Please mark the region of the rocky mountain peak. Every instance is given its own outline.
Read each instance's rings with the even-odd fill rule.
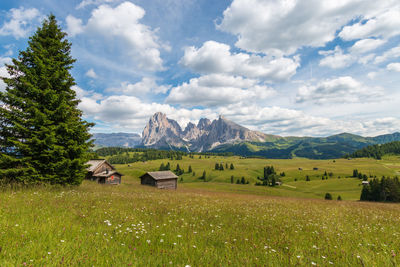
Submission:
[[[168,137],[176,140],[180,138],[182,130],[178,123],[176,121],[168,119],[165,113],[157,112],[150,118],[148,123],[144,129],[142,135],[142,143],[146,146],[150,146],[158,143],[159,141]]]
[[[197,126],[190,122],[183,131],[177,122],[167,118],[165,114],[158,112],[151,117],[142,134],[142,145],[160,148],[165,147],[184,147],[188,148],[192,151],[205,151],[213,148],[221,144],[232,143],[247,141],[262,141],[267,137],[263,133],[252,131],[229,120],[221,115],[218,119],[211,122],[209,119],[205,118],[200,119]]]
[[[200,130],[205,130],[211,125],[211,121],[209,119],[205,118],[201,118],[198,123],[197,128]]]

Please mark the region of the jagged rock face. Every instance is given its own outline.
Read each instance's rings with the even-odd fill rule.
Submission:
[[[186,141],[190,141],[198,139],[201,134],[201,132],[196,125],[190,122],[189,122],[184,131],[182,134],[182,138]]]
[[[264,141],[267,136],[263,133],[252,131],[229,120],[221,116],[212,122],[209,119],[201,118],[197,126],[189,122],[184,132],[176,121],[168,119],[165,114],[159,113],[155,113],[150,119],[142,134],[142,144],[144,145],[158,148],[171,146],[180,147],[186,147],[192,151],[205,151],[213,148],[221,144],[248,141]]]
[[[150,119],[148,123],[144,129],[142,135],[142,141],[143,145],[147,146],[151,146],[155,145],[161,141],[169,143],[168,142],[170,138],[172,142],[180,141],[182,132],[181,128],[177,122],[173,120],[168,119],[165,114],[160,112],[156,112]]]

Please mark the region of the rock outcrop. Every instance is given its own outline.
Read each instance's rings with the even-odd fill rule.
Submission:
[[[200,119],[197,125],[189,123],[183,131],[176,121],[167,118],[165,114],[157,112],[150,119],[143,131],[142,138],[142,145],[149,147],[160,148],[169,148],[173,147],[177,148],[181,148],[185,147],[191,151],[207,151],[219,145],[229,143],[234,143],[246,141],[256,141],[261,142],[265,141],[266,135],[262,133],[250,130],[231,121],[221,116],[217,120],[211,121],[205,118]]]

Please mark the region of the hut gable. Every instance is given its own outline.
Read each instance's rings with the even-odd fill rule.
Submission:
[[[141,179],[141,184],[143,185],[147,185],[154,186],[161,189],[176,189],[177,187],[177,182],[178,176],[177,176],[173,173],[170,171],[159,171],[155,172],[148,172],[140,177]]]
[[[87,170],[88,171],[87,178],[88,179],[95,181],[99,183],[112,184],[120,184],[121,182],[122,174],[116,171],[115,167],[113,166],[104,159],[98,159],[94,160],[91,160],[87,162],[88,167]]]

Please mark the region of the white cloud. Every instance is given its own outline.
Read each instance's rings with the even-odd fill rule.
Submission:
[[[400,63],[391,63],[387,65],[387,69],[391,71],[393,71],[400,72]]]
[[[236,46],[247,51],[277,54],[291,54],[296,52],[299,48],[307,46],[312,47],[321,47],[336,37],[336,32],[355,18],[371,18],[376,14],[384,16],[391,15],[386,20],[382,19],[383,26],[378,29],[386,32],[384,36],[391,36],[400,29],[397,25],[400,16],[396,12],[399,3],[393,0],[384,1],[368,0],[352,0],[330,1],[311,0],[305,1],[289,0],[285,1],[273,0],[269,1],[257,0],[234,0],[230,6],[224,11],[222,22],[216,27],[222,30],[236,35],[238,39]],[[366,38],[370,35],[365,35],[358,38]],[[343,38],[348,36],[342,33]]]
[[[184,83],[176,87],[172,88],[166,100],[166,103],[177,104],[190,107],[193,106],[203,106],[212,107],[221,106],[234,103],[243,102],[250,104],[255,102],[264,100],[275,94],[275,91],[271,88],[261,84],[259,84],[257,80],[218,74],[213,74],[191,79],[188,83]]]
[[[73,85],[71,89],[75,91],[77,99],[89,98],[95,102],[103,98],[103,95],[92,90],[93,91],[88,91],[83,89],[80,87],[75,85],[74,87]]]
[[[349,26],[345,26],[339,34],[342,39],[347,41],[351,40],[368,38],[371,37],[382,38],[387,39],[396,35],[400,34],[400,7],[399,2],[385,1],[376,1],[379,2],[386,2],[381,4],[386,6],[382,9],[378,9],[362,16],[361,21]]]
[[[194,120],[198,120],[203,117],[215,118],[217,115],[208,109],[177,109],[167,104],[151,103],[142,102],[139,98],[124,95],[118,96],[113,96],[109,96],[97,102],[91,98],[83,98],[79,106],[83,111],[85,115],[96,120],[99,120],[110,125],[110,128],[114,130],[128,131],[141,132],[144,128],[149,119],[155,112],[159,111],[167,114],[168,117],[176,120],[182,125]]]
[[[86,76],[91,78],[94,79],[98,78],[97,74],[96,73],[93,69],[93,68],[89,69],[85,74]]]
[[[35,19],[39,19],[40,13],[36,8],[25,9],[24,7],[17,8],[10,9],[9,14],[7,15],[10,19],[9,21],[4,23],[0,29],[0,35],[11,35],[17,39],[26,37],[32,29]]]
[[[12,59],[8,57],[0,57],[0,78],[2,77],[6,78],[10,78],[11,77],[8,72],[6,66],[3,65],[6,64],[10,64],[12,63]],[[0,92],[5,91],[6,87],[6,85],[2,79],[0,79]]]
[[[336,46],[334,50],[323,51],[319,51],[320,56],[321,55],[325,55],[325,57],[324,58],[320,60],[319,65],[322,66],[329,67],[333,69],[337,69],[347,67],[354,63],[355,58],[352,55],[348,54],[344,54],[342,49],[338,46]]]
[[[75,88],[81,93],[82,102],[78,106],[83,110],[86,117],[100,122],[100,125],[105,125],[113,131],[138,132],[142,131],[149,119],[155,112],[160,111],[167,114],[168,117],[177,121],[183,128],[189,121],[195,122],[204,117],[214,119],[220,114],[235,122],[250,128],[254,130],[258,130],[266,133],[286,136],[291,135],[324,136],[344,132],[348,132],[371,136],[392,132],[399,131],[400,119],[392,117],[386,117],[371,119],[345,120],[334,120],[326,117],[310,115],[302,111],[274,106],[268,107],[258,105],[253,102],[251,106],[247,103],[236,103],[221,107],[210,109],[193,109],[177,108],[167,104],[151,103],[144,102],[137,97],[124,95],[101,97],[97,99],[90,94],[94,93]],[[102,126],[95,126],[94,130],[101,129]]]
[[[367,75],[368,78],[372,80],[374,80],[378,74],[378,72],[369,72]]]
[[[185,48],[184,55],[180,61],[182,65],[191,69],[197,73],[206,74],[216,73],[234,75],[238,75],[253,78],[261,78],[265,80],[276,81],[282,81],[287,80],[295,74],[296,74],[296,70],[300,65],[300,61],[298,57],[289,58],[283,57],[274,58],[265,56],[251,55],[244,53],[231,53],[229,45],[213,41],[206,41],[200,49],[192,46]]]
[[[120,87],[107,89],[107,91],[112,92],[117,92],[126,95],[142,95],[152,92],[150,93],[159,94],[164,94],[169,90],[171,86],[163,85],[158,85],[155,78],[149,77],[143,77],[142,80],[134,84],[126,82],[122,82]]]
[[[296,99],[297,102],[313,102],[316,104],[345,103],[373,102],[381,99],[384,91],[382,87],[370,87],[365,85],[349,76],[339,77],[340,78],[328,79],[320,82],[316,85],[303,86],[299,88]]]
[[[394,47],[387,51],[382,54],[384,55],[378,56],[375,59],[375,63],[380,64],[378,63],[386,62],[384,61],[400,57],[400,46],[396,46],[398,47]]]
[[[70,15],[69,14],[66,18],[67,28],[66,32],[67,30],[68,35],[72,37],[78,34],[81,34],[84,30],[83,24],[82,20],[74,17]]]
[[[99,42],[107,47],[106,50],[118,53],[123,61],[127,61],[127,56],[130,62],[134,62],[138,68],[142,70],[153,71],[163,70],[163,62],[160,55],[160,50],[164,49],[168,50],[170,48],[160,42],[156,30],[151,29],[150,27],[139,22],[145,15],[144,9],[130,2],[124,2],[114,8],[107,5],[102,5],[92,11],[91,16],[86,25],[82,25],[80,20],[68,15],[67,25],[72,34],[84,33],[94,40],[100,38]]]
[[[81,9],[87,7],[85,6],[93,5],[97,5],[105,3],[108,3],[117,2],[117,0],[84,0],[80,2],[76,7],[76,9]]]
[[[254,130],[258,130],[266,133],[286,136],[290,135],[305,136],[326,136],[339,133],[346,132],[368,136],[373,136],[381,134],[390,133],[400,130],[400,118],[386,117],[374,119],[344,120],[334,120],[326,117],[310,115],[302,111],[274,106],[270,107],[263,107],[256,105],[249,106],[242,104],[234,104],[226,107],[219,108],[218,113],[238,123]]]
[[[378,47],[386,43],[386,41],[385,40],[377,39],[364,39],[356,42],[350,49],[350,51],[351,53],[360,54],[368,52],[372,50],[374,50]]]

